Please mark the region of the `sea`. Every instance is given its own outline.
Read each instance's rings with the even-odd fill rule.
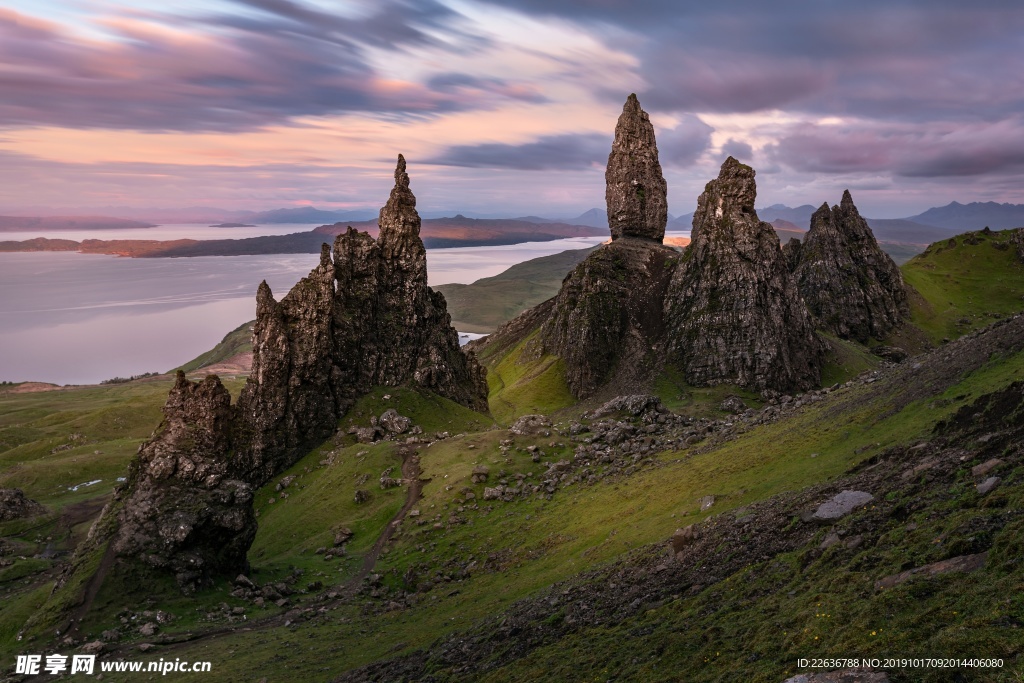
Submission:
[[[183,364],[213,347],[230,331],[255,317],[255,292],[264,278],[278,299],[318,263],[318,254],[303,254],[140,259],[114,256],[58,252],[0,253],[0,381],[33,381],[60,384],[93,384],[112,378],[166,371]],[[498,274],[514,264],[534,258],[599,244],[604,238],[588,237],[500,246],[429,249],[427,255],[429,284],[466,283]],[[21,240],[39,237],[74,239],[210,239],[239,238],[309,231],[317,225],[290,224],[244,228],[216,228],[194,225],[171,225],[142,229],[0,233],[0,240]],[[477,335],[462,335],[463,341]]]

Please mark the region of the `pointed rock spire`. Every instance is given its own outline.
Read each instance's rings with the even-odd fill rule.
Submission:
[[[616,125],[614,139],[606,170],[606,195],[607,213],[612,239],[616,240],[623,236],[644,238],[661,242],[664,236],[667,219],[667,185],[660,165],[654,131],[648,115],[641,107],[635,94],[630,94]]]
[[[420,236],[421,219],[416,210],[416,199],[410,188],[410,180],[406,170],[406,161],[403,155],[399,154],[394,176],[395,184],[385,205],[380,211],[378,220],[379,232],[378,240],[387,258],[406,255],[415,251],[423,252],[425,269],[425,252]]]
[[[698,386],[729,382],[756,389],[788,390],[809,388],[819,382],[822,347],[799,295],[772,225],[759,220],[754,209],[756,190],[754,170],[729,156],[716,179],[707,184],[693,219],[692,241],[671,282],[665,304],[668,349],[672,359],[684,369],[687,381]]]
[[[909,314],[908,299],[900,271],[894,262],[879,246],[866,220],[860,216],[850,193],[847,189],[843,194],[840,204],[831,208],[825,203],[812,215],[810,228],[803,242],[794,272],[800,293],[819,326],[841,337],[853,339],[865,343],[871,338],[882,339]]]

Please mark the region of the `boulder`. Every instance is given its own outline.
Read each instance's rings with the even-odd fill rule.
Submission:
[[[815,521],[824,522],[832,522],[844,517],[856,509],[865,505],[874,500],[874,496],[868,492],[849,490],[844,490],[819,506],[812,517]]]
[[[0,522],[4,522],[17,519],[37,516],[46,512],[46,508],[37,502],[26,497],[22,489],[12,488],[0,488]]]
[[[401,415],[393,408],[385,411],[378,419],[378,424],[384,429],[391,434],[396,435],[405,433],[410,427],[412,422],[410,418]]]

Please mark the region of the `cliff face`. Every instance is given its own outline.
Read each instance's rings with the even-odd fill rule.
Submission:
[[[865,343],[871,338],[882,339],[909,315],[907,295],[899,269],[889,256],[882,251],[866,221],[860,216],[849,192],[845,191],[840,204],[830,209],[826,203],[813,214],[810,229],[800,247],[794,271],[800,293],[819,326],[839,336]]]
[[[150,566],[173,572],[182,590],[187,593],[210,583],[212,576],[242,571],[246,565],[246,553],[255,536],[257,528],[252,503],[253,489],[244,479],[244,469],[231,453],[233,411],[230,404],[230,395],[216,376],[209,376],[200,383],[189,382],[181,371],[164,407],[165,419],[154,437],[141,446],[138,458],[132,462],[127,483],[115,494],[122,500],[113,547],[118,556],[135,558]]]
[[[626,385],[636,383],[660,364],[652,346],[661,337],[663,325],[661,303],[677,253],[661,244],[667,219],[666,184],[661,172],[653,127],[634,95],[630,95],[620,115],[606,173],[606,198],[612,242],[595,251],[568,275],[540,332],[544,350],[564,359],[568,387],[577,398],[586,398],[613,378]]]
[[[806,389],[819,383],[822,347],[795,285],[772,225],[759,220],[754,209],[756,191],[754,170],[730,157],[726,160],[717,179],[709,182],[699,199],[693,222],[692,241],[673,276],[665,302],[667,333],[666,347],[670,358],[683,368],[688,382],[698,385],[732,382],[749,388],[783,390]]]
[[[358,398],[375,386],[416,385],[479,411],[487,410],[485,373],[473,356],[462,352],[442,295],[427,287],[426,251],[419,235],[420,222],[403,157],[399,156],[393,191],[379,215],[379,239],[351,229],[337,237],[332,250],[324,244],[320,264],[278,303],[264,282],[258,291],[252,372],[238,404],[242,436],[241,451],[247,455],[254,482],[263,483],[334,432],[338,420]]]

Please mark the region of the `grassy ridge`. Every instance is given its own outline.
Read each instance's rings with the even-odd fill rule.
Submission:
[[[593,248],[567,251],[526,261],[512,266],[498,275],[478,280],[470,284],[446,284],[433,288],[444,294],[454,326],[461,331],[480,333],[488,333],[520,313],[556,295],[567,273],[591,253]]]
[[[1020,261],[1010,240],[1010,230],[988,233],[981,231],[958,236],[932,245],[923,253],[910,260],[901,268],[905,281],[917,290],[921,298],[912,298],[912,323],[926,333],[934,344],[945,338],[952,339],[1024,308],[1024,264]]]

